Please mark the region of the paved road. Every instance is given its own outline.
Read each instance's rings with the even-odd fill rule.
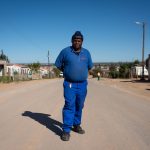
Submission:
[[[120,90],[111,85],[106,85],[93,79],[89,80],[88,94],[85,105],[82,125],[86,131],[86,135],[78,135],[77,133],[71,132],[71,138],[69,142],[61,141],[59,136],[61,132],[62,121],[61,113],[61,109],[64,103],[63,98],[63,90],[62,86],[63,80],[59,79],[52,80],[44,80],[21,83],[6,89],[0,91],[0,150],[76,150],[150,150],[150,100],[145,99],[131,94],[131,93]]]

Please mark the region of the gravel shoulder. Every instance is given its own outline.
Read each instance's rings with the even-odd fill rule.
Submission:
[[[150,81],[145,81],[143,82],[139,80],[133,79],[112,79],[102,78],[99,82],[99,83],[114,87],[115,88],[119,89],[132,94],[139,96],[144,97],[150,100]]]

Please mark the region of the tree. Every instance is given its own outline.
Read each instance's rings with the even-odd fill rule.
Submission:
[[[116,66],[113,64],[111,64],[109,68],[110,72],[112,71],[116,71]]]
[[[110,73],[109,71],[109,76],[112,78],[118,78],[119,76],[119,72],[117,70],[116,66],[113,64],[111,64],[109,69]]]
[[[1,50],[0,59],[1,60],[3,60],[9,63],[9,61],[8,56],[5,55],[3,51],[4,50]]]
[[[119,74],[120,78],[129,78],[130,76],[130,72],[131,68],[133,65],[133,63],[124,63],[126,64],[121,64],[119,70]]]
[[[59,77],[59,75],[61,71],[57,68],[53,68],[53,72],[55,73],[56,77]]]
[[[40,68],[41,65],[38,61],[37,63],[33,63],[28,65],[29,68],[33,71],[38,72],[38,71]]]
[[[140,63],[138,59],[136,59],[133,63],[134,65],[138,65]]]

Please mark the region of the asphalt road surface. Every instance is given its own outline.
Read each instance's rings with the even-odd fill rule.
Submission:
[[[0,90],[0,150],[72,150],[150,150],[150,100],[144,98],[116,88],[112,85],[106,85],[100,81],[99,82],[95,79],[89,79],[88,89],[88,93],[83,113],[83,119],[82,126],[86,132],[84,135],[80,135],[72,131],[70,141],[66,142],[60,140],[62,121],[62,108],[64,104],[63,93],[63,79],[54,79],[52,80],[44,80],[27,82],[16,84],[7,88]]]

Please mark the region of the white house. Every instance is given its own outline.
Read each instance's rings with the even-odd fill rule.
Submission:
[[[150,53],[149,56],[146,60],[146,67],[148,71],[148,75],[149,73],[148,77],[149,81],[150,79]]]
[[[131,72],[133,77],[141,77],[142,75],[142,66],[135,66],[131,68]],[[144,76],[148,76],[148,71],[144,65]]]
[[[0,76],[6,75],[6,61],[0,60]]]
[[[40,73],[42,77],[47,76],[49,72],[49,69],[45,67],[40,67]]]
[[[14,77],[15,72],[16,73],[20,75],[29,75],[31,71],[31,69],[25,66],[16,64],[8,64],[6,67],[6,71],[9,76]]]
[[[21,67],[19,65],[11,64],[13,65],[9,64],[8,64],[6,68],[8,68],[6,70],[8,71],[6,71],[9,76],[14,76],[14,72],[15,73],[21,74]]]
[[[21,73],[22,75],[26,74],[27,75],[31,74],[31,69],[29,67],[25,66],[21,66]]]

